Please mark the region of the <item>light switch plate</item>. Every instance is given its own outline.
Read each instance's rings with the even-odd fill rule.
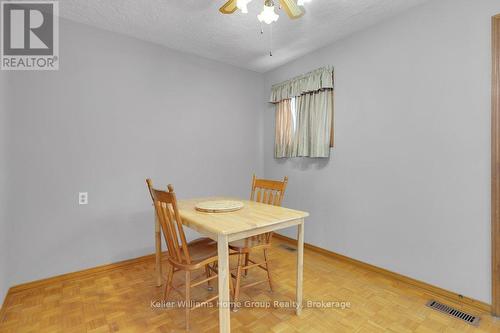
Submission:
[[[88,192],[79,192],[78,200],[80,205],[84,205],[88,204]]]

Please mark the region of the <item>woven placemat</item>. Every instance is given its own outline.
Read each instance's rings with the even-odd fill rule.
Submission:
[[[223,200],[215,200],[213,201],[208,201],[200,202],[195,205],[195,209],[199,211],[206,212],[214,213],[225,212],[229,212],[236,211],[243,208],[244,204],[239,201]]]

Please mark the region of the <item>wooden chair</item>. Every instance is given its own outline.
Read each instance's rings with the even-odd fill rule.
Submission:
[[[178,288],[173,286],[173,277],[176,272],[185,271],[185,295],[186,307],[185,311],[186,329],[189,329],[189,323],[190,311],[207,304],[217,299],[218,295],[210,298],[191,307],[191,288],[202,285],[206,281],[210,289],[210,281],[218,277],[216,268],[217,258],[217,243],[209,238],[200,238],[188,243],[185,236],[182,225],[182,221],[178,211],[177,203],[175,193],[172,185],[168,185],[168,192],[153,189],[151,179],[146,180],[154,205],[156,214],[160,224],[167,245],[169,269],[168,270],[164,293],[164,300],[168,299],[169,294],[172,288],[182,296],[182,294]],[[199,281],[195,282],[191,280],[191,275],[194,271],[205,268],[206,277]]]
[[[238,300],[240,289],[250,287],[261,283],[268,282],[271,292],[273,289],[270,269],[268,252],[271,247],[272,232],[263,234],[232,242],[229,243],[229,248],[238,256],[237,263],[236,274],[230,274],[235,280],[233,296],[235,305],[233,311],[239,310],[236,305]],[[257,179],[253,174],[251,195],[250,200],[272,205],[281,206],[289,177],[284,177],[283,181],[279,181],[262,179]],[[242,286],[241,281],[243,270],[246,277],[249,268],[257,267],[266,271],[267,275],[266,279],[251,283]],[[263,250],[264,261],[259,263],[250,258],[250,253]]]

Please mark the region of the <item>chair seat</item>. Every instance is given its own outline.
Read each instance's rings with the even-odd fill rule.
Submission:
[[[192,263],[195,264],[195,263],[203,261],[208,258],[217,256],[217,242],[216,242],[209,238],[199,238],[192,241],[187,244]]]
[[[270,243],[261,237],[251,237],[240,240],[235,241],[229,243],[229,248],[240,253],[247,253],[251,251],[259,248],[270,247],[271,245]]]

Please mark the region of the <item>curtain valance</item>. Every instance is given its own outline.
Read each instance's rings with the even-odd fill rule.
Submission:
[[[272,86],[270,102],[273,103],[277,103],[284,100],[299,96],[303,94],[329,88],[333,90],[333,68],[329,67],[324,67]]]

